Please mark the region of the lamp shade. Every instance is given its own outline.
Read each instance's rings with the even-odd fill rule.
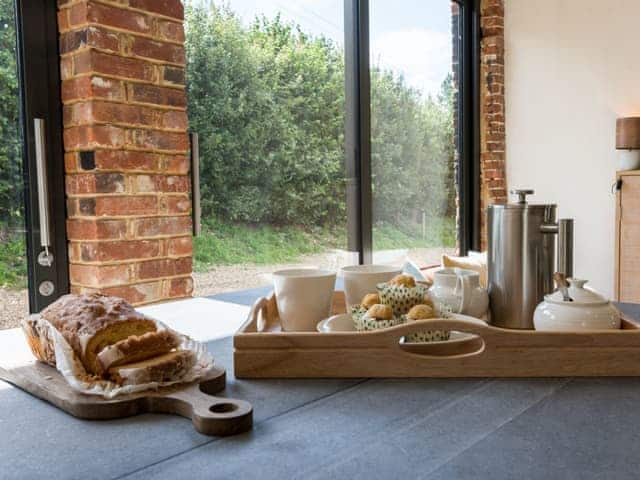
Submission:
[[[626,117],[617,119],[616,126],[616,149],[640,149],[640,117]]]

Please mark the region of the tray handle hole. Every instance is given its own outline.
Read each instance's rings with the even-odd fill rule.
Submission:
[[[217,403],[208,408],[213,413],[219,414],[226,413],[230,413],[236,410],[237,410],[238,406],[236,404],[227,402],[223,402],[221,403]]]
[[[458,340],[443,342],[407,342],[404,336],[400,338],[399,345],[402,350],[409,353],[426,356],[437,357],[454,357],[472,355],[480,353],[484,350],[485,344],[482,338],[476,335],[472,335],[462,340]]]

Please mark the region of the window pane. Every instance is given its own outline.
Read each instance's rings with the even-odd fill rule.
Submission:
[[[289,2],[278,0],[234,0],[187,3],[186,15],[189,118],[191,131],[199,133],[201,194],[203,234],[195,240],[196,295],[258,286],[266,282],[264,274],[286,265],[304,264],[334,269],[354,259],[346,251],[346,219],[344,151],[344,100],[343,5],[341,0],[317,2]]]
[[[26,273],[26,257],[23,183],[22,178],[22,148],[20,128],[20,112],[16,54],[16,39],[14,5],[13,0],[0,0],[0,307],[0,329],[17,327],[20,321],[28,312],[28,303]]]
[[[446,0],[406,0],[399,2],[370,0],[371,88],[371,130],[374,263],[401,263],[407,257],[421,266],[439,264],[442,252],[455,253],[457,243],[456,142],[454,128],[456,89],[453,72],[452,3]]]

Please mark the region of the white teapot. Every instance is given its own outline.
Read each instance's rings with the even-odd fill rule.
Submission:
[[[621,321],[619,312],[607,299],[590,288],[585,288],[586,280],[571,278],[567,279],[570,285],[567,292],[572,301],[564,300],[561,292],[557,291],[544,297],[544,301],[539,304],[534,313],[534,326],[536,330],[553,331],[607,330],[620,328]]]
[[[454,313],[460,313],[478,318],[484,317],[487,313],[489,302],[488,293],[480,286],[479,273],[474,271],[457,268],[444,268],[434,272],[433,276],[434,280],[433,286],[429,289],[428,294],[436,306],[443,305],[450,309]]]

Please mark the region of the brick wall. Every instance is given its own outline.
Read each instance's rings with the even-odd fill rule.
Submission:
[[[506,171],[505,166],[505,113],[504,80],[504,0],[481,0],[480,5],[481,22],[480,71],[480,169],[481,250],[486,249],[486,207],[493,203],[504,203],[507,199]],[[453,45],[452,70],[454,74],[454,83],[458,85],[458,71],[459,53],[456,48],[459,31],[459,5],[452,1],[452,29]],[[454,117],[454,130],[459,130],[457,111]],[[460,159],[456,150],[456,160]]]
[[[481,53],[480,90],[481,94],[480,105],[480,118],[481,204],[481,244],[483,251],[486,247],[486,207],[493,203],[504,203],[507,199],[507,191],[505,161],[505,107],[504,84],[504,0],[481,0]]]
[[[180,0],[58,0],[62,86],[62,98],[64,106],[64,136],[71,290],[76,292],[99,291],[121,296],[136,304],[187,296],[192,292],[192,256],[190,187],[184,65],[185,61],[183,19],[183,8]]]

